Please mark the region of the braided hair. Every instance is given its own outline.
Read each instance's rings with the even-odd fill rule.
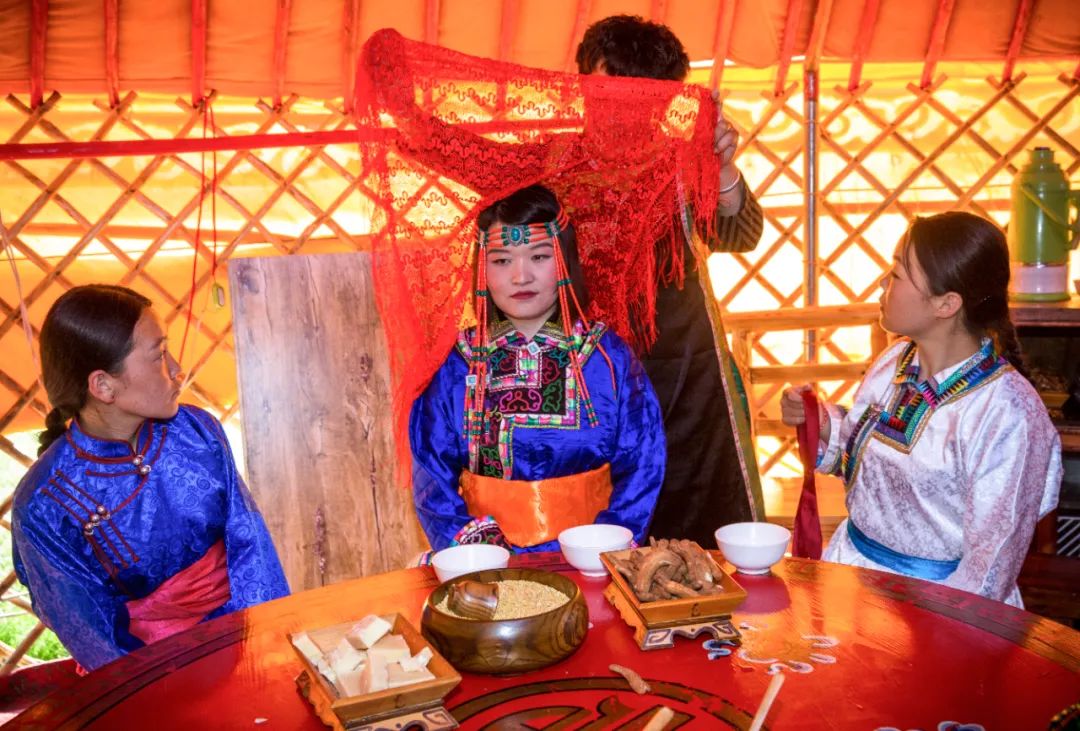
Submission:
[[[89,375],[99,369],[116,375],[122,370],[123,362],[134,346],[134,327],[151,301],[145,297],[125,287],[93,284],[73,288],[57,299],[48,312],[40,334],[40,346],[44,385],[52,408],[45,420],[46,429],[39,436],[39,456],[66,431],[68,421],[78,415],[87,402]]]

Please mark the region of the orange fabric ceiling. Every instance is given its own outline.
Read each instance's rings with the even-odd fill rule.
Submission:
[[[552,69],[567,69],[584,26],[602,17],[623,11],[669,23],[686,45],[694,61],[725,57],[741,64],[765,68],[780,61],[789,7],[797,12],[791,55],[806,55],[816,18],[829,17],[820,46],[823,58],[852,58],[866,8],[878,8],[863,61],[918,61],[926,58],[937,19],[950,10],[940,60],[1004,60],[1022,9],[1030,7],[1018,54],[1020,58],[1080,58],[1080,16],[1076,0],[640,0],[160,0],[137,2],[112,0],[8,0],[0,3],[0,93],[31,91],[33,7],[45,8],[44,36],[37,46],[44,64],[44,91],[100,93],[109,90],[106,58],[113,58],[118,90],[191,93],[193,57],[193,9],[206,5],[205,88],[233,95],[273,95],[277,92],[324,98],[342,97],[351,83],[353,64],[361,44],[374,30],[391,25],[410,38],[433,42],[471,54]],[[107,23],[109,8],[115,9],[116,24]],[[116,54],[106,51],[110,37]]]

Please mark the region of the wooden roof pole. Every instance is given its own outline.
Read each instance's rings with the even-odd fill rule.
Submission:
[[[440,0],[425,0],[424,19],[424,42],[430,44],[437,45],[439,40],[439,26],[441,15],[441,4]]]
[[[192,106],[198,106],[203,102],[205,93],[206,56],[207,32],[208,21],[207,16],[207,0],[192,0],[191,44],[192,56],[191,68],[192,84]]]
[[[943,53],[947,32],[955,6],[955,0],[939,0],[928,46],[926,59],[920,83],[920,88],[926,89],[930,86],[935,68]]]
[[[655,23],[664,24],[666,20],[668,5],[667,0],[651,0],[650,13],[650,20]]]
[[[866,0],[863,6],[859,29],[852,55],[853,56],[849,74],[848,90],[853,92],[860,86],[862,68],[873,34],[876,24],[881,0]]]
[[[321,146],[333,144],[354,144],[359,142],[383,140],[395,134],[395,130],[369,127],[360,128],[288,133],[268,133],[210,138],[183,138],[128,140],[97,140],[82,142],[64,142],[0,144],[0,160],[138,156],[220,151],[236,151],[266,148]],[[530,130],[559,129],[565,127],[565,121],[558,119],[546,120],[522,120],[518,122],[480,122],[461,125],[477,134],[517,127]]]
[[[516,30],[520,8],[520,0],[501,0],[500,37],[498,55],[498,61],[510,61],[513,50],[514,35]]]
[[[116,107],[119,103],[119,90],[118,26],[119,0],[104,0],[105,61],[106,83],[110,107]]]
[[[344,0],[344,6],[342,28],[342,50],[341,59],[344,87],[342,96],[344,111],[347,115],[353,113],[353,97],[358,54],[357,31],[359,24],[359,0]]]
[[[722,81],[726,60],[729,54],[734,22],[734,17],[736,0],[720,0],[717,12],[717,17],[713,48],[713,63],[710,75],[709,87],[714,90],[718,90]]]
[[[277,0],[276,7],[274,30],[272,69],[273,101],[275,108],[280,107],[285,83],[286,69],[286,58],[291,6],[291,0]]]
[[[1005,64],[1001,80],[1006,83],[1011,81],[1015,64],[1020,54],[1034,8],[1034,0],[1021,0],[1007,52]]]
[[[790,67],[794,51],[798,24],[802,12],[803,0],[788,0],[783,37],[774,91],[774,96],[778,97],[782,95],[785,86],[787,73]]]
[[[817,71],[819,67],[833,7],[833,0],[820,0],[815,15],[810,38],[808,44],[808,50],[805,63],[805,67],[809,70]]]
[[[577,49],[586,29],[592,6],[592,0],[576,0],[575,18],[569,41],[566,55],[563,66],[564,72],[577,72],[576,53]]]
[[[48,0],[32,0],[31,7],[30,52],[30,87],[31,107],[36,108],[42,104],[43,96],[45,69],[45,55],[48,12]]]

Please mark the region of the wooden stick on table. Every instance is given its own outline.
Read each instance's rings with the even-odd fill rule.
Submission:
[[[773,677],[766,691],[749,728],[749,731],[760,731],[770,708],[784,681],[784,672],[778,672]]]
[[[661,706],[654,715],[653,715],[642,729],[642,731],[662,731],[670,720],[674,717],[674,711],[670,708],[666,706]]]

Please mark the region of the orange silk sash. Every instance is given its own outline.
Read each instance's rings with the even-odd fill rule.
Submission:
[[[600,512],[608,507],[612,489],[610,465],[605,464],[595,470],[568,476],[536,481],[507,480],[499,478],[479,476],[467,470],[462,473],[460,481],[460,492],[472,516],[492,515],[511,544],[518,546],[530,546],[556,539],[561,531],[573,526],[592,523]]]
[[[226,603],[231,597],[231,593],[224,542],[218,540],[200,559],[163,582],[149,595],[140,599],[128,601],[126,605],[130,616],[129,633],[149,644],[194,626],[203,620],[207,614]]]

